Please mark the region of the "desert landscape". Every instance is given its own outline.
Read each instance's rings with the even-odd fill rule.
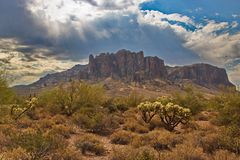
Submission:
[[[84,66],[76,66],[66,71],[48,75],[33,84],[9,88],[3,72],[1,72],[1,85],[0,90],[1,100],[0,133],[1,159],[18,160],[59,159],[68,160],[109,160],[189,160],[238,160],[240,152],[240,132],[239,128],[240,120],[240,94],[229,80],[225,70],[206,64],[198,64],[180,67],[171,67],[165,66],[164,61],[156,57],[144,57],[143,51],[137,53],[126,50],[121,50],[116,53],[110,54],[101,54],[95,57],[90,56],[89,64]]]
[[[240,160],[240,13],[239,0],[59,0],[0,0],[0,160]]]

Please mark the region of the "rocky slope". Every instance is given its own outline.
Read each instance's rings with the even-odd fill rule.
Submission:
[[[144,57],[144,53],[142,51],[137,53],[126,50],[121,50],[114,54],[112,53],[102,53],[97,56],[89,55],[89,65],[77,65],[70,69],[66,71],[47,75],[36,82],[27,86],[16,86],[15,89],[20,90],[27,90],[44,88],[54,86],[58,84],[63,82],[67,82],[71,80],[79,80],[100,81],[109,78],[127,83],[135,82],[134,83],[144,84],[146,81],[149,82],[159,81],[159,80],[169,85],[178,85],[182,83],[186,80],[201,86],[211,88],[216,88],[220,86],[220,85],[225,86],[233,87],[234,86],[228,79],[225,69],[220,68],[207,64],[195,64],[187,66],[177,67],[173,67],[165,66],[164,61],[157,57]]]
[[[190,80],[195,83],[202,86],[213,86],[217,87],[221,85],[226,86],[233,86],[233,84],[229,81],[228,76],[225,69],[216,67],[208,64],[204,64],[202,63],[200,64],[195,64],[187,66],[177,67],[168,68],[168,80],[169,80],[176,83],[180,83],[184,80]]]

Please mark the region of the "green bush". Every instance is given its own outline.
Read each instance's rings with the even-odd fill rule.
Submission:
[[[73,117],[73,122],[80,127],[89,131],[90,132],[100,134],[110,134],[114,129],[118,128],[119,124],[118,123],[113,116],[112,114],[108,115],[108,113],[100,108],[83,108],[85,109],[81,109],[80,112],[74,114]]]
[[[6,76],[6,72],[5,72],[0,68],[0,108],[2,104],[3,105],[10,104],[14,103],[15,95],[13,91],[9,88]],[[0,63],[0,67],[3,67],[1,65]]]
[[[240,128],[237,126],[229,126],[231,127],[223,128],[220,134],[220,144],[223,149],[228,150],[237,154],[240,154]]]
[[[230,93],[222,95],[217,99],[220,99],[222,100],[218,102],[216,98],[215,104],[216,104],[219,111],[219,115],[217,117],[217,122],[222,125],[236,125],[240,127],[240,93]]]
[[[186,93],[185,94],[181,94],[177,93],[173,96],[173,98],[172,102],[181,106],[183,106],[190,109],[193,115],[194,115],[200,112],[206,107],[206,103],[207,101],[203,96],[202,94],[198,93],[195,92],[193,88],[189,87],[185,89]]]
[[[87,85],[89,84],[73,81],[66,85],[61,85],[51,90],[44,93],[40,96],[40,104],[43,106],[47,106],[51,112],[55,114],[59,113],[64,114],[70,116],[81,108],[86,107],[91,107],[95,106],[100,105],[102,104],[105,98],[103,87],[99,85]]]

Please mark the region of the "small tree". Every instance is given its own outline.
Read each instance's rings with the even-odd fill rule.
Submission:
[[[167,130],[172,131],[173,131],[176,126],[181,123],[181,124],[185,124],[189,121],[190,117],[191,114],[190,109],[184,108],[178,105],[171,103],[166,104],[168,105],[162,105],[162,106],[158,112],[162,122]]]
[[[5,70],[0,69],[0,105],[4,105],[7,104],[12,103],[13,100],[15,95],[14,96],[14,92],[9,88],[6,76],[6,72],[3,71]],[[1,63],[0,66],[1,68]]]
[[[104,91],[102,86],[98,85],[90,85],[88,84],[75,81],[73,81],[68,84],[64,85],[61,85],[51,90],[40,96],[40,104],[43,106],[47,106],[54,113],[59,113],[64,114],[68,116],[70,116],[81,108],[86,107],[98,105],[102,104],[102,103],[104,99]]]
[[[142,118],[145,121],[143,122],[149,123],[150,123],[150,122],[154,116],[158,113],[159,108],[163,107],[161,106],[163,105],[159,102],[152,103],[147,101],[148,102],[140,103],[138,106],[139,111],[141,112]]]

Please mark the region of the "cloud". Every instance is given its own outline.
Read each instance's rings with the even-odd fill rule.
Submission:
[[[230,61],[227,65],[226,63],[226,68],[227,68],[230,79],[233,83],[234,81],[236,85],[240,86],[240,80],[239,82],[240,72],[240,58],[239,58],[235,60],[231,62]]]
[[[6,70],[9,74],[8,73],[9,78],[13,80],[11,84],[12,85],[21,84],[25,84],[30,83],[37,80],[48,73],[58,72],[72,67],[76,64],[86,64],[87,60],[82,59],[84,60],[77,62],[76,62],[69,60],[60,60],[53,57],[45,57],[47,56],[41,54],[41,52],[29,55],[27,55],[21,52],[17,51],[16,52],[16,48],[22,47],[24,46],[19,45],[17,40],[15,39],[0,39],[0,42],[1,46],[6,46],[3,48],[1,48],[0,53],[0,63],[4,64],[4,66]]]
[[[238,21],[233,17],[234,21],[229,22],[206,19],[200,22],[193,17],[181,13],[175,12],[168,13],[157,10],[145,9],[141,9],[142,2],[155,2],[150,0],[50,0],[0,0],[0,61],[9,64],[10,68],[13,72],[20,80],[15,83],[31,82],[41,76],[54,71],[60,71],[66,69],[75,64],[81,62],[82,59],[86,60],[89,54],[103,52],[113,52],[119,49],[126,48],[135,51],[144,50],[146,54],[153,55],[157,55],[165,59],[168,64],[187,64],[202,61],[212,63],[220,66],[224,66],[240,56],[239,47],[240,34],[238,30]],[[193,10],[200,14],[207,9],[200,6],[194,6]],[[50,63],[54,63],[54,67],[51,67]],[[45,62],[49,65],[44,66]],[[221,13],[216,11],[215,13]],[[220,17],[223,13],[217,17]]]
[[[230,34],[230,28],[236,28],[238,24],[235,20],[230,24],[227,22],[222,22],[218,23],[212,20],[206,21],[206,25],[196,24],[194,22],[191,18],[177,14],[171,14],[167,15],[162,13],[158,11],[144,11],[139,17],[139,22],[143,24],[149,25],[156,26],[162,29],[168,28],[173,30],[183,41],[183,46],[192,50],[192,51],[204,60],[219,65],[225,65],[226,61],[235,59],[240,57],[240,32],[235,34]],[[195,25],[195,29],[193,31],[189,31],[186,27],[187,24]],[[174,21],[181,22],[186,24],[185,26],[179,25],[178,23],[172,24],[168,21]]]

